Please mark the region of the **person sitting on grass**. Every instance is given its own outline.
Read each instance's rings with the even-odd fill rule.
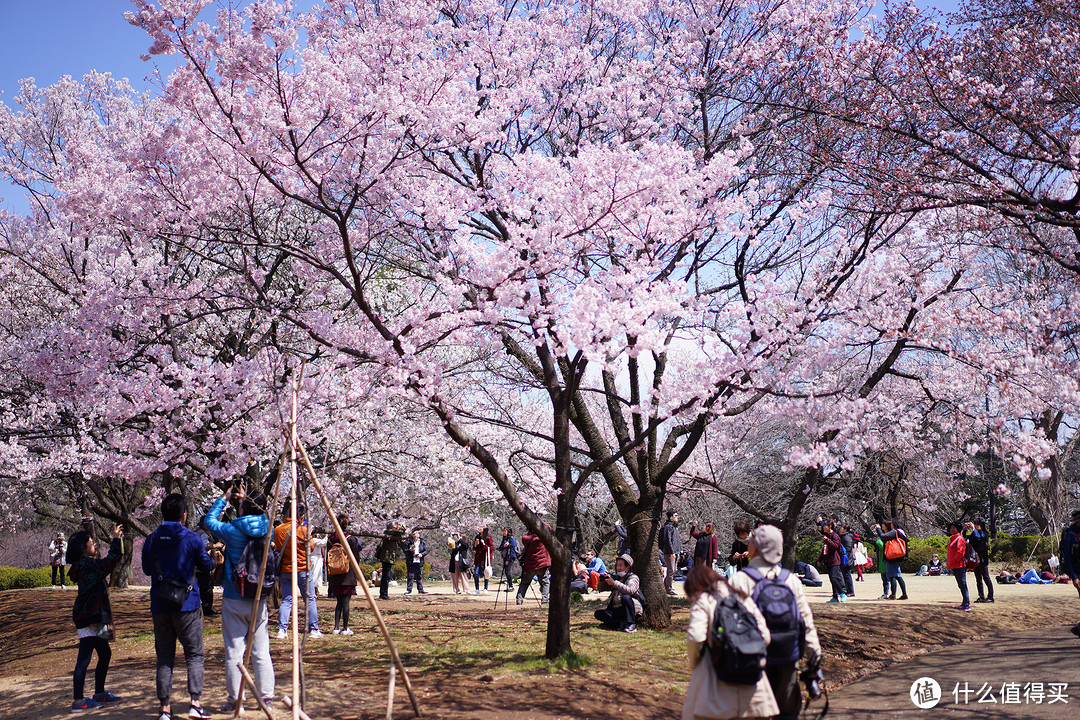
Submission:
[[[589,588],[594,591],[598,591],[600,577],[608,573],[608,571],[604,562],[592,549],[587,549],[584,556],[586,568],[589,574],[588,581]]]
[[[809,587],[821,587],[823,583],[821,575],[812,565],[801,561],[795,563],[795,571],[803,585]]]
[[[570,586],[572,592],[578,592],[582,594],[588,594],[589,590],[588,579],[589,581],[589,573],[584,563],[583,564],[575,555],[572,559],[572,576]]]
[[[942,575],[944,568],[943,564],[940,559],[938,554],[934,553],[928,567],[928,574],[932,576],[938,576]]]
[[[633,561],[629,553],[618,556],[615,565],[616,571],[614,575],[607,574],[600,579],[601,588],[612,590],[606,607],[595,611],[595,617],[604,625],[628,633],[636,632],[637,617],[643,610],[640,593],[640,581],[637,575],[631,572]]]

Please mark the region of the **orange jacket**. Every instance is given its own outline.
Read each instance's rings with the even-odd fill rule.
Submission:
[[[273,545],[274,549],[283,552],[281,567],[281,572],[293,573],[291,545],[291,540],[288,536],[292,527],[290,519],[274,528]],[[298,572],[306,572],[308,568],[308,554],[309,530],[307,525],[301,525],[296,533],[297,549],[297,558]]]

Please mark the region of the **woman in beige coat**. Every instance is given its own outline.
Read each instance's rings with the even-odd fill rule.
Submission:
[[[687,634],[687,652],[692,673],[682,713],[682,720],[725,720],[733,718],[767,718],[778,714],[778,709],[767,677],[764,673],[755,685],[736,685],[719,680],[713,670],[706,643],[709,629],[718,600],[733,594],[737,595],[754,617],[766,643],[771,639],[763,617],[755,605],[745,595],[730,588],[727,582],[708,566],[695,564],[686,581],[684,588],[691,601],[690,619]]]

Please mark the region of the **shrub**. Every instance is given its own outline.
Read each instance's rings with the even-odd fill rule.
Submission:
[[[817,535],[809,537],[805,537],[798,540],[796,544],[796,559],[815,566],[821,554],[821,550],[823,545],[820,535]]]
[[[51,567],[45,567],[31,570],[8,567],[0,567],[0,590],[23,589],[52,586]]]

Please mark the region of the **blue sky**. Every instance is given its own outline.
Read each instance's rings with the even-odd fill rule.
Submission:
[[[129,0],[53,0],[46,2],[31,0],[0,0],[0,100],[9,105],[19,89],[21,78],[34,77],[38,86],[51,85],[64,75],[79,79],[91,69],[110,73],[115,77],[126,77],[138,91],[149,87],[148,77],[158,65],[162,74],[167,76],[173,66],[173,56],[156,57],[147,62],[140,59],[150,45],[150,39],[142,30],[128,24],[123,13],[134,8]],[[0,180],[0,207],[15,212],[24,212],[27,206],[19,191]],[[950,10],[955,8],[958,0],[916,0],[920,5],[941,7]]]

